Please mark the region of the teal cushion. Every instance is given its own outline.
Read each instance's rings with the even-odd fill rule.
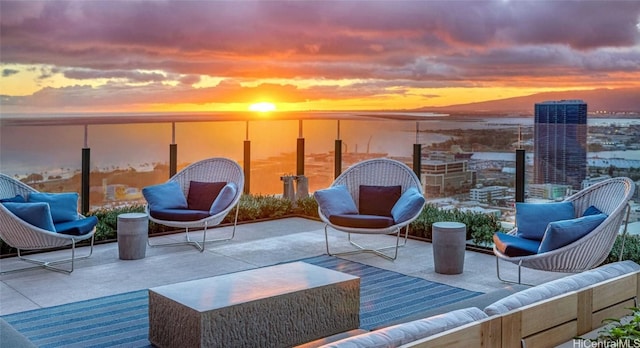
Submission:
[[[359,185],[359,198],[358,213],[365,215],[374,215],[392,217],[391,211],[393,207],[402,195],[402,189],[400,185],[392,186],[379,186]]]
[[[425,199],[421,192],[415,187],[411,187],[406,190],[395,204],[391,210],[391,214],[396,224],[404,222],[410,219],[419,214],[423,207],[425,203]]]
[[[9,198],[0,199],[0,203],[10,202],[17,203],[23,203],[27,202],[23,196],[18,194],[16,196]]]
[[[218,195],[210,206],[209,210],[209,214],[214,215],[219,213],[225,210],[233,201],[236,196],[238,189],[236,183],[230,182],[223,187]]]
[[[185,209],[189,206],[180,185],[174,181],[168,181],[167,183],[156,185],[146,187],[142,189],[142,193],[149,206],[149,210],[178,209]]]
[[[19,218],[28,223],[39,228],[53,232],[55,232],[54,222],[53,221],[49,204],[43,202],[27,203],[23,203],[5,202],[7,203],[2,203],[7,209]]]
[[[353,214],[358,214],[358,210],[350,194],[345,185],[337,185],[326,189],[314,191],[314,196],[323,214],[327,217],[334,215]]]
[[[574,219],[551,222],[548,226],[540,245],[538,252],[541,253],[553,250],[567,245],[583,237],[592,231],[607,218],[607,214],[599,213],[601,214],[589,215]]]
[[[49,204],[52,218],[54,223],[78,220],[79,217],[78,210],[78,193],[73,192],[65,193],[50,193],[34,192],[29,195],[28,202],[43,202]]]
[[[98,223],[98,219],[94,215],[89,217],[80,219],[74,221],[70,221],[58,223],[55,224],[55,231],[60,234],[77,235],[85,235],[91,232]]]
[[[574,208],[572,202],[562,202],[558,203],[516,203],[516,216],[517,234],[519,237],[541,241],[548,224],[553,221],[566,220],[575,218]]]
[[[539,241],[523,238],[500,232],[494,234],[493,240],[497,250],[510,257],[515,257],[533,255],[537,253],[540,245]]]
[[[220,192],[227,183],[225,182],[205,182],[191,181],[188,192],[187,199],[188,209],[193,210],[199,210],[208,211],[216,198],[220,193]]]

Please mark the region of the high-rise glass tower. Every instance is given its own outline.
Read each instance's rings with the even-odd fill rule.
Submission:
[[[570,185],[575,189],[580,189],[582,181],[586,178],[587,172],[587,104],[581,100],[562,100],[560,101],[548,101],[535,104],[534,139],[534,183],[543,184],[549,183]]]

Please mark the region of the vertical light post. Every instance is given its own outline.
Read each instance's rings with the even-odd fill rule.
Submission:
[[[90,149],[88,146],[88,125],[84,124],[84,146],[82,149],[82,164],[81,187],[81,211],[84,216],[89,212],[90,200]]]
[[[249,139],[249,122],[247,119],[245,126],[244,154],[243,165],[244,163],[244,174],[245,178],[244,191],[245,195],[250,193],[250,184],[251,180],[250,176],[251,150],[251,143]]]
[[[341,171],[342,163],[342,141],[340,138],[340,120],[337,120],[337,136],[335,141],[334,152],[334,178],[336,178],[341,174],[342,170]]]
[[[418,180],[421,180],[421,145],[419,142],[419,122],[416,122],[416,137],[415,142],[413,146],[413,168],[414,172],[418,178]]]
[[[297,168],[296,173],[299,177],[300,176],[304,175],[304,161],[305,141],[303,135],[303,125],[302,120],[299,120],[299,135],[297,141]]]
[[[169,147],[169,178],[173,177],[177,172],[177,145],[175,141],[175,122],[172,122],[172,138],[171,143]]]

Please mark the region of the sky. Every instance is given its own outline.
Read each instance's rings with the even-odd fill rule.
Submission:
[[[251,1],[245,0],[222,1],[156,0],[0,1],[0,113],[244,111],[257,103],[269,103],[279,111],[320,110],[385,110],[443,106],[522,96],[547,91],[640,87],[640,1],[608,0],[569,1],[559,0],[436,1],[402,0]]]

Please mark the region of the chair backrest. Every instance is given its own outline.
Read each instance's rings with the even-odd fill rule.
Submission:
[[[237,185],[238,191],[234,200],[235,201],[242,195],[244,187],[244,173],[239,164],[232,160],[225,158],[209,158],[191,164],[186,167],[169,179],[169,181],[175,181],[179,183],[185,196],[188,196],[188,192],[191,181],[208,182],[233,182]]]
[[[358,207],[359,203],[359,189],[360,185],[380,186],[388,186],[401,185],[401,192],[405,192],[409,187],[415,187],[422,193],[422,187],[418,178],[411,168],[399,161],[386,158],[377,158],[359,162],[351,166],[335,179],[331,186],[342,185],[346,186]]]
[[[582,216],[583,212],[592,205],[609,216],[598,227],[577,242],[589,247],[580,257],[581,261],[584,265],[583,269],[588,269],[599,265],[606,259],[610,252],[620,231],[620,227],[624,219],[627,205],[633,195],[635,188],[635,184],[631,179],[624,177],[616,177],[595,184],[565,199],[565,201],[569,201],[573,202],[576,216]],[[556,250],[561,253],[563,248]]]
[[[0,173],[0,199],[11,198],[17,195],[22,195],[26,200],[31,192],[38,192],[35,189],[27,185],[22,182],[11,177],[7,175]]]

